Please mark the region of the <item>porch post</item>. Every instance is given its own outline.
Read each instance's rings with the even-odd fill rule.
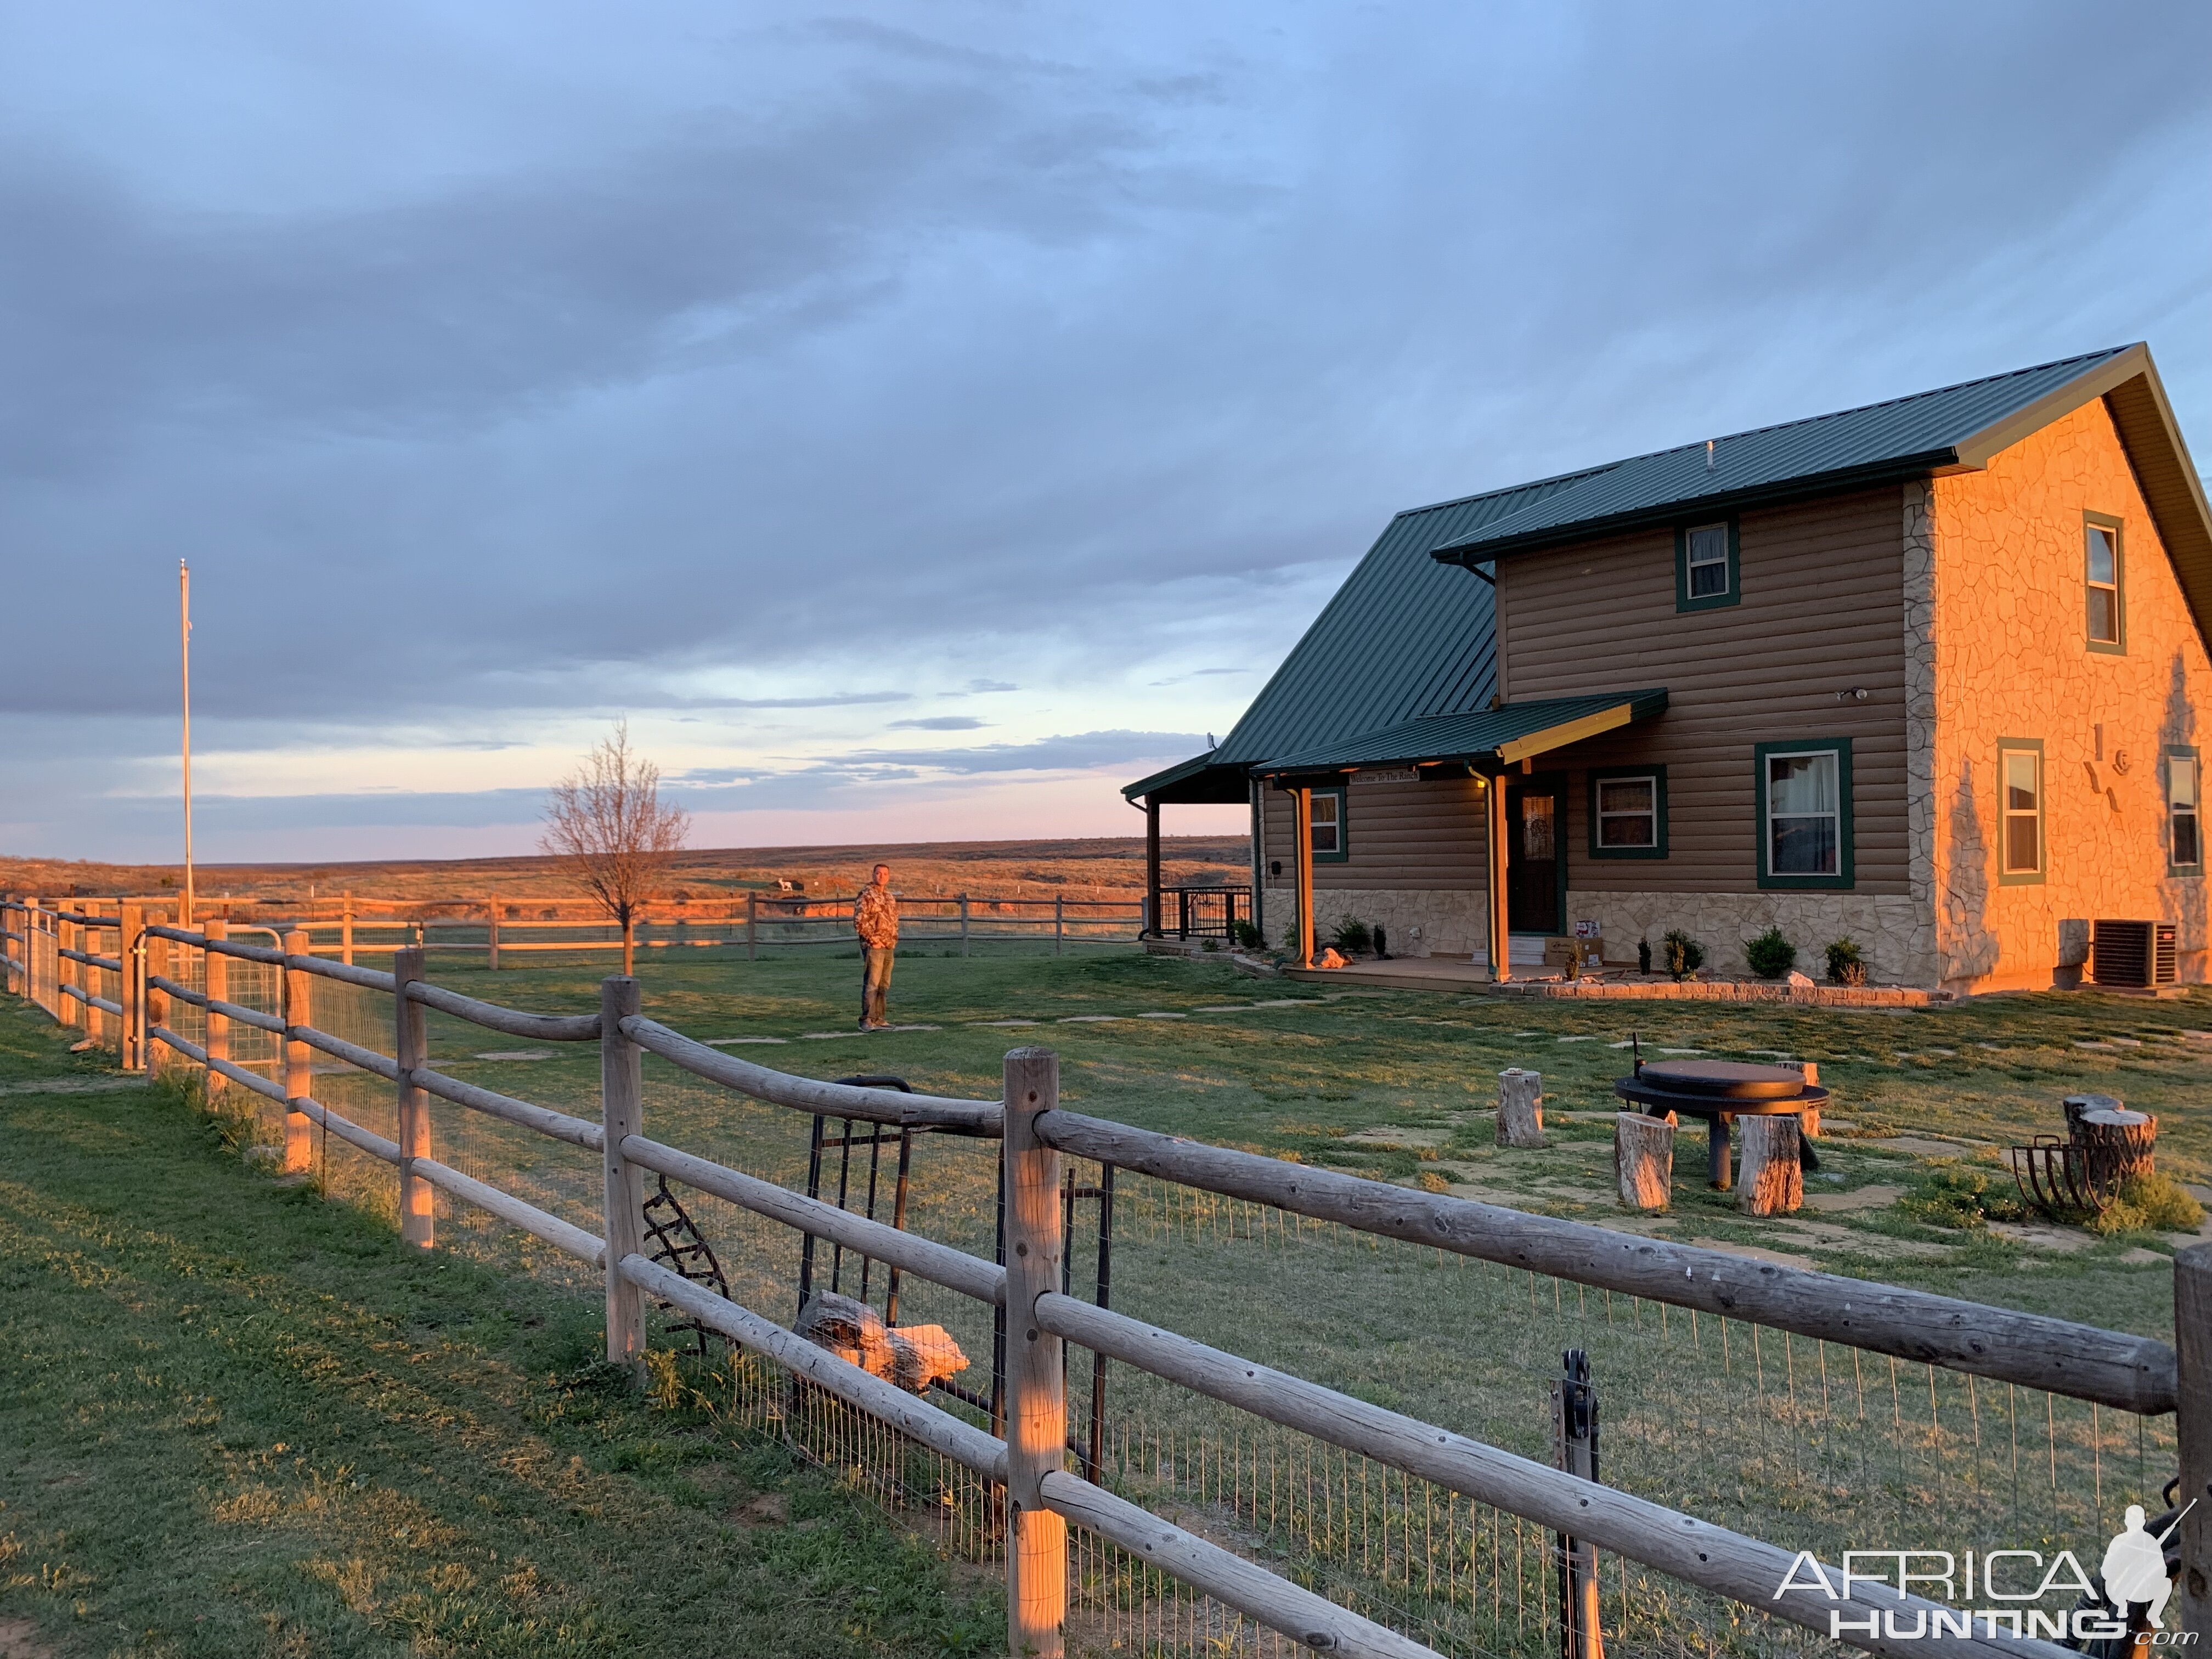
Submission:
[[[1505,775],[1501,772],[1489,776],[1485,786],[1488,795],[1487,846],[1489,950],[1493,982],[1502,984],[1510,981],[1510,922],[1507,901],[1508,854]]]
[[[1264,948],[1266,924],[1263,914],[1266,866],[1264,787],[1256,778],[1249,782],[1248,792],[1250,806],[1250,872],[1251,890],[1249,917],[1253,927],[1260,933]]]
[[[1161,908],[1161,860],[1159,804],[1156,796],[1148,794],[1145,799],[1146,844],[1146,880],[1147,901],[1144,930],[1157,936],[1165,933]]]
[[[1297,954],[1300,966],[1311,969],[1315,957],[1312,844],[1311,789],[1300,786],[1293,791],[1295,814],[1295,851],[1297,873]]]

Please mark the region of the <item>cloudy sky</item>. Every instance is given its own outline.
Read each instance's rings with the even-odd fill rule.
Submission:
[[[696,816],[695,845],[1132,832],[1115,786],[1223,732],[1392,511],[1599,460],[2147,337],[2204,465],[2212,417],[2212,10],[2193,0],[2123,5],[1179,4],[904,6],[236,3],[8,4],[0,31],[0,851],[149,859],[177,855],[175,565],[193,566],[196,769],[202,856],[313,858],[527,850],[544,786],[621,715]]]

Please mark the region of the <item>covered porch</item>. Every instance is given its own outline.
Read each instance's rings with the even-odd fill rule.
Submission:
[[[1245,767],[1219,760],[1215,749],[1124,787],[1124,797],[1146,814],[1146,879],[1142,936],[1150,939],[1220,939],[1234,944],[1239,922],[1260,925],[1260,894],[1255,833],[1252,878],[1249,887],[1170,887],[1164,884],[1161,843],[1163,806],[1194,805],[1244,805],[1256,813],[1259,789]]]
[[[1477,713],[1424,717],[1261,763],[1250,769],[1259,782],[1291,798],[1297,970],[1311,969],[1316,952],[1314,878],[1316,792],[1334,792],[1363,770],[1411,772],[1418,781],[1472,780],[1483,799],[1487,960],[1430,958],[1358,965],[1362,979],[1407,975],[1425,985],[1458,982],[1505,983],[1514,976],[1515,931],[1564,932],[1566,873],[1563,783],[1540,773],[1539,757],[1665,712],[1668,693],[1656,689],[1499,705]]]

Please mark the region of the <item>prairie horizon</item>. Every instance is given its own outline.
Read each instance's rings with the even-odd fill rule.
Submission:
[[[710,897],[791,881],[823,893],[857,888],[876,861],[890,862],[899,890],[915,895],[973,891],[1072,890],[1139,891],[1144,885],[1145,840],[1127,836],[684,849],[668,860],[668,896]],[[514,894],[554,895],[575,886],[556,856],[532,854],[446,860],[412,859],[203,863],[195,867],[195,887],[201,899],[349,891],[386,897],[431,900]],[[67,897],[167,892],[182,886],[182,863],[137,863],[0,855],[0,890]],[[1233,884],[1249,878],[1249,841],[1248,836],[1162,836],[1162,879],[1168,884]]]

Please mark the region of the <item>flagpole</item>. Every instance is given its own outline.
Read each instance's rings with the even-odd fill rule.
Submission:
[[[194,887],[192,836],[190,703],[190,589],[188,564],[179,559],[179,606],[181,686],[184,857],[184,888],[179,927],[189,927],[193,925]]]

